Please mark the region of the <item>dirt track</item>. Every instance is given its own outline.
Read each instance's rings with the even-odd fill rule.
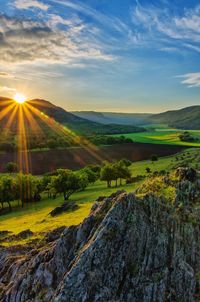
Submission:
[[[152,154],[156,154],[159,156],[163,156],[172,155],[186,148],[181,146],[165,145],[146,144],[140,143],[134,143],[130,144],[116,145],[100,147],[98,149],[94,150],[83,148],[74,148],[62,150],[54,150],[31,152],[29,154],[30,172],[34,174],[41,174],[58,168],[79,169],[89,164],[98,164],[103,160],[107,160],[111,161],[116,159],[127,158],[133,161],[143,160],[150,158]],[[8,153],[6,154],[0,154],[0,172],[4,172],[6,164],[10,161],[16,161],[17,154]]]

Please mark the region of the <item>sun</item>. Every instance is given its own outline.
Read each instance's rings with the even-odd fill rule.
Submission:
[[[22,104],[26,102],[26,96],[20,93],[16,93],[14,97],[14,101],[18,103],[18,104]]]

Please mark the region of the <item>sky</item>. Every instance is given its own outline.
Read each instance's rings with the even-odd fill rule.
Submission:
[[[28,98],[43,98],[69,111],[78,110],[112,111],[119,112],[160,112],[200,104],[200,1],[189,0],[85,0],[80,1],[72,0],[0,0],[0,95],[12,97],[16,92],[24,93]]]

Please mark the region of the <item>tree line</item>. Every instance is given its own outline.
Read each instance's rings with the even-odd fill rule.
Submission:
[[[66,202],[73,193],[84,191],[89,184],[95,183],[98,179],[102,181],[106,181],[108,187],[121,185],[123,179],[131,178],[131,174],[129,167],[132,162],[128,160],[124,159],[119,161],[111,163],[107,162],[103,162],[102,166],[96,165],[87,166],[84,168],[77,171],[73,171],[68,169],[58,169],[54,172],[48,173],[41,177],[35,176],[28,174],[18,173],[18,166],[14,163],[7,163],[7,171],[11,174],[0,177],[0,200],[1,208],[4,209],[6,202],[10,211],[12,210],[12,202],[17,201],[18,206],[24,207],[28,203],[41,201],[42,193],[47,194],[49,198],[56,198],[58,194],[63,194],[63,198]]]
[[[28,136],[28,150],[41,149],[45,149],[47,148],[52,150],[56,149],[73,147],[83,145],[87,145],[88,143],[92,143],[96,145],[107,145],[122,144],[133,143],[133,140],[122,135],[121,136],[103,135],[97,135],[82,137],[84,136],[76,136],[76,138],[71,137],[67,137],[63,135],[58,135],[56,136],[48,134],[45,136],[37,134],[37,136],[31,135]],[[2,140],[0,140],[0,151],[5,151],[3,152],[11,153],[17,150],[18,146],[18,142],[14,136],[13,137],[5,138]]]

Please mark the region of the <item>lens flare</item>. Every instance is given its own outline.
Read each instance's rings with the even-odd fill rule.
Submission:
[[[16,93],[14,97],[14,101],[19,104],[21,104],[25,103],[26,99],[26,96],[20,93]]]
[[[32,173],[31,152],[31,143],[34,139],[39,141],[48,134],[50,130],[58,139],[60,138],[65,141],[69,146],[74,145],[84,148],[93,158],[99,161],[103,160],[100,150],[87,139],[78,135],[69,128],[59,123],[40,109],[40,101],[36,100],[28,101],[25,95],[17,93],[12,99],[10,99],[0,102],[0,122],[2,122],[5,118],[6,120],[3,126],[2,133],[5,137],[5,139],[14,132],[16,132],[16,145],[18,150],[17,153],[17,163],[18,163],[20,172],[27,174]],[[86,164],[85,160],[82,158],[77,158],[81,164]],[[73,148],[68,147],[68,150],[73,153]]]

